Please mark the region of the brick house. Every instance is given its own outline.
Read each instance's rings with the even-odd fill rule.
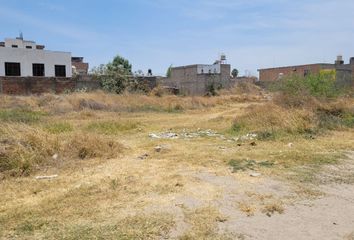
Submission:
[[[73,74],[78,75],[87,75],[88,73],[89,68],[89,64],[84,62],[83,57],[72,57],[71,60],[72,64]]]
[[[341,56],[338,56],[334,64],[322,63],[311,64],[281,67],[263,69],[259,69],[259,82],[265,85],[268,83],[276,81],[281,79],[284,77],[292,75],[305,76],[312,74],[318,74],[322,71],[327,70],[336,70],[336,75],[337,83],[341,85],[349,85],[353,84],[354,80],[354,58],[351,58],[349,63],[345,65]]]

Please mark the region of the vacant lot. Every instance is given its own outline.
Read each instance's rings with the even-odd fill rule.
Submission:
[[[332,103],[316,103],[316,110],[285,108],[271,100],[272,96],[259,91],[247,95],[234,93],[211,98],[166,96],[160,97],[136,95],[110,95],[102,93],[85,93],[57,96],[20,97],[0,96],[0,239],[354,239],[354,112],[353,98],[342,99]],[[50,177],[38,180],[38,176]]]

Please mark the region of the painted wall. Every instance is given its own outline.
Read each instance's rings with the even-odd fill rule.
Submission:
[[[220,74],[221,72],[221,65],[219,64],[216,64],[212,65],[197,65],[197,73],[200,74],[209,74],[207,73]]]
[[[14,45],[17,45],[19,49],[20,48],[26,48],[28,46],[32,47],[32,49],[35,49],[36,47],[36,43],[33,41],[27,41],[20,39],[7,39],[9,38],[5,39],[5,47],[11,48],[13,44]]]
[[[55,65],[66,65],[66,77],[72,77],[71,53],[63,52],[58,52],[43,50],[32,49],[18,48],[4,47],[0,47],[0,76],[5,76],[5,62],[17,62],[21,64],[21,76],[24,77],[33,76],[32,69],[32,64],[35,63],[45,64],[45,77],[55,77]]]

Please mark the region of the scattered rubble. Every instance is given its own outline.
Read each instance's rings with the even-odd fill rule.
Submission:
[[[38,176],[34,178],[37,180],[48,180],[53,179],[58,177],[58,175],[53,175],[49,176]]]
[[[204,130],[198,129],[197,131],[193,132],[189,132],[185,129],[183,129],[181,133],[176,133],[171,131],[159,133],[150,133],[148,136],[153,139],[191,139],[201,137],[213,137],[230,142],[235,142],[252,141],[257,139],[258,135],[254,133],[249,133],[243,136],[238,137],[228,138],[225,136],[217,132],[210,129]]]

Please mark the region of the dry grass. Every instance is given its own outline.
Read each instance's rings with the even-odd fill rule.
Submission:
[[[1,136],[0,137],[1,146],[0,151],[0,172],[4,172],[6,175],[19,176],[27,175],[34,171],[39,169],[44,166],[56,164],[57,158],[60,158],[60,161],[67,159],[73,160],[78,159],[95,158],[99,157],[104,158],[113,158],[118,156],[123,151],[124,147],[114,139],[104,138],[98,135],[80,132],[58,135],[54,134],[50,134],[40,128],[23,124],[2,124],[0,127]],[[49,128],[51,132],[54,129]],[[58,156],[53,158],[54,154]]]
[[[119,112],[180,112],[184,110],[193,109],[209,108],[219,105],[242,101],[262,101],[263,97],[256,94],[244,95],[233,95],[213,97],[208,98],[195,96],[196,97],[184,97],[169,95],[160,97],[156,96],[149,96],[138,94],[129,94],[127,93],[122,95],[108,94],[101,91],[89,93],[75,93],[64,96],[58,96],[50,94],[45,94],[39,97],[35,96],[29,97],[20,97],[0,96],[0,108],[24,108],[39,109],[56,114],[59,113],[66,113],[74,111],[80,111],[86,109]]]
[[[248,129],[262,131],[286,129],[290,133],[313,127],[315,114],[306,109],[297,109],[293,111],[272,103],[256,102],[243,102],[248,99],[261,100],[263,96],[256,95],[251,97],[236,95],[213,97],[195,97],[126,95],[122,96],[109,95],[99,92],[56,96],[52,95],[21,97],[0,96],[1,109],[7,113],[0,120],[0,148],[1,170],[16,177],[6,177],[0,180],[0,238],[25,239],[153,239],[167,238],[178,222],[173,211],[180,199],[191,198],[201,201],[201,205],[181,209],[183,219],[190,227],[178,237],[185,239],[237,239],[242,237],[220,233],[218,226],[228,219],[212,204],[223,198],[223,192],[232,185],[219,186],[223,183],[197,179],[196,174],[202,172],[211,172],[218,176],[236,177],[235,184],[240,184],[240,191],[246,191],[250,185],[258,186],[260,179],[279,178],[295,187],[293,194],[301,198],[308,197],[311,184],[322,166],[336,163],[341,151],[354,150],[354,130],[348,127],[338,128],[320,135],[315,138],[276,138],[265,141],[254,140],[258,143],[254,147],[246,141],[239,146],[231,139],[236,133],[229,134],[234,117],[248,125]],[[257,214],[279,213],[286,208],[286,200],[273,197],[266,191],[240,200],[233,202],[237,216]],[[223,134],[225,138],[204,136],[188,139],[153,139],[148,137],[149,133],[195,131],[211,129]],[[348,112],[353,106],[351,100],[335,103],[323,103],[323,108],[334,104]],[[34,174],[39,175],[59,174],[58,178],[51,181],[39,181],[34,179]],[[25,121],[19,120],[24,116],[7,112],[26,109],[28,115]],[[236,168],[240,166],[245,170],[232,173],[229,164],[232,159]],[[249,178],[248,170],[262,173],[261,178]],[[153,149],[158,145],[165,147],[160,153]],[[157,205],[158,213],[149,209]],[[52,158],[54,154],[58,154],[57,161]],[[264,125],[264,119],[270,122]],[[141,155],[148,156],[141,160]],[[293,145],[288,147],[290,140]]]

